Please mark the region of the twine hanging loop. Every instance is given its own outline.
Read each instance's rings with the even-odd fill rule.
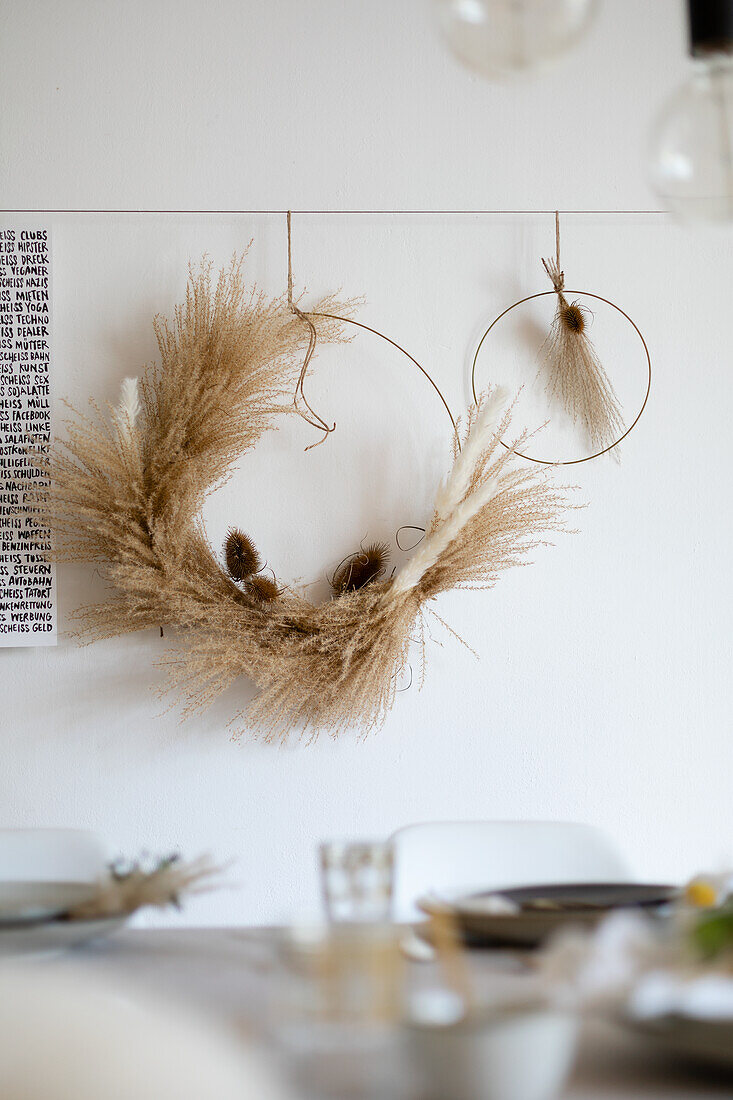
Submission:
[[[461,451],[461,442],[457,424],[444,395],[430,374],[405,348],[378,330],[347,316],[338,316],[324,312],[316,312],[309,314],[300,310],[295,302],[293,292],[292,249],[292,228],[291,211],[287,211],[287,249],[288,263],[287,296],[288,305],[294,315],[309,326],[309,343],[294,394],[293,403],[298,414],[312,426],[319,429],[324,433],[321,439],[305,448],[306,451],[324,442],[328,435],[336,429],[336,422],[331,427],[312,408],[305,397],[304,388],[304,381],[317,344],[317,333],[312,318],[323,318],[350,324],[358,328],[372,333],[395,348],[413,363],[430,384],[440,400],[450,420],[456,444],[457,450]],[[306,412],[299,406],[299,401],[305,406]]]
[[[323,443],[330,433],[336,430],[336,422],[331,427],[310,405],[304,393],[304,383],[310,363],[317,347],[317,333],[315,325],[309,316],[298,308],[294,300],[293,293],[291,211],[287,210],[287,248],[288,266],[287,289],[288,306],[294,315],[308,326],[309,334],[308,345],[293,397],[293,404],[297,413],[311,426],[323,432],[322,438],[306,447],[306,452]],[[299,401],[304,406],[306,411],[300,406]]]
[[[559,295],[563,292],[565,285],[565,281],[564,272],[561,268],[560,257],[560,234],[559,211],[555,210],[555,217],[556,254],[555,259],[542,259],[542,263],[552,283],[555,290]]]

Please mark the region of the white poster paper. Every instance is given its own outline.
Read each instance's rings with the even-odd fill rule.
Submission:
[[[56,638],[55,570],[43,553],[50,549],[49,534],[23,513],[27,490],[45,485],[27,455],[28,443],[47,448],[51,442],[51,407],[52,321],[51,252],[50,233],[46,227],[22,225],[0,228],[0,646],[55,645]]]

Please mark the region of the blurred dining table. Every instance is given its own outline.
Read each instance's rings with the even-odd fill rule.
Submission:
[[[138,990],[194,1009],[256,1038],[266,1039],[267,1011],[271,989],[278,980],[282,931],[274,928],[131,929],[45,960],[43,964],[59,971],[77,967],[128,993]],[[725,1074],[679,1061],[622,1025],[589,1013],[582,1023],[578,1059],[562,1098],[568,1100],[701,1100],[710,1096],[733,1096],[733,1072]],[[513,973],[521,981],[522,957],[506,950],[470,952],[471,975],[477,989]],[[432,962],[411,961],[408,979],[418,985],[435,977]]]

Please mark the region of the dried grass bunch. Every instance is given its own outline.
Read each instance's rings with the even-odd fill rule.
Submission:
[[[336,734],[353,727],[364,735],[380,724],[393,702],[416,629],[422,639],[427,604],[449,588],[491,588],[502,570],[519,563],[549,532],[562,529],[568,495],[544,473],[518,463],[516,455],[498,444],[508,427],[511,412],[502,412],[503,395],[494,392],[469,411],[462,444],[455,440],[453,469],[437,495],[433,518],[418,551],[395,575],[387,576],[387,547],[374,543],[342,562],[332,577],[333,597],[322,605],[262,574],[262,559],[251,537],[235,527],[227,535],[222,564],[210,547],[198,517],[205,495],[227,477],[233,464],[292,403],[306,328],[283,299],[268,302],[258,294],[245,294],[240,264],[236,263],[213,284],[208,266],[191,275],[187,295],[172,324],[155,320],[161,363],[146,370],[139,384],[125,379],[121,403],[107,415],[92,402],[92,416],[73,415],[64,440],[36,459],[53,480],[49,497],[36,500],[37,511],[55,532],[57,560],[96,562],[115,589],[113,599],[78,611],[85,637],[99,639],[163,624],[178,628],[179,646],[161,659],[188,715],[209,704],[243,674],[261,689],[249,708],[232,719],[268,739],[285,739],[293,730]],[[342,340],[342,326],[313,314],[319,339]],[[322,302],[317,311],[345,313],[349,305]]]
[[[68,914],[69,920],[94,919],[129,914],[148,906],[163,908],[172,905],[180,909],[183,896],[203,892],[213,888],[221,870],[206,855],[186,863],[176,853],[158,860],[149,866],[139,860],[130,864],[114,863],[96,884],[92,897],[71,909]]]
[[[552,398],[558,398],[575,423],[579,420],[594,454],[611,446],[624,433],[624,424],[620,406],[611,382],[602,365],[587,332],[587,310],[576,301],[569,303],[564,293],[564,274],[555,260],[542,260],[543,264],[557,294],[557,305],[551,329],[543,347],[545,367],[548,373],[546,390]]]

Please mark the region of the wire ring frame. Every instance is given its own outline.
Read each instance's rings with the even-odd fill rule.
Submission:
[[[382,332],[364,323],[348,317],[334,315],[329,313],[301,311],[294,301],[293,286],[292,241],[292,213],[289,209],[286,213],[287,241],[287,300],[291,311],[308,325],[310,332],[309,343],[294,396],[294,404],[297,411],[308,423],[324,432],[323,438],[318,442],[323,442],[335,428],[336,424],[330,429],[327,422],[310,407],[304,392],[304,385],[310,361],[317,347],[317,333],[311,318],[318,317],[330,319],[349,324],[375,335],[396,349],[412,362],[427,380],[439,398],[450,420],[458,450],[461,449],[460,437],[456,421],[445,397],[435,381],[425,368],[402,346]],[[297,400],[299,394],[311,417],[298,410]]]
[[[614,449],[629,435],[639,421],[646,407],[650,394],[652,378],[652,367],[649,349],[642,333],[631,317],[619,306],[602,296],[581,290],[566,290],[565,295],[578,295],[605,303],[626,319],[636,332],[644,349],[648,374],[646,391],[640,408],[634,420],[619,438],[603,449],[581,458],[566,460],[553,460],[537,458],[515,450],[518,456],[528,461],[543,465],[566,466],[578,464],[590,461]],[[478,400],[475,381],[478,357],[484,342],[489,334],[499,321],[516,308],[532,300],[550,295],[554,296],[558,293],[554,289],[533,294],[519,300],[508,307],[494,319],[482,335],[473,358],[471,376],[471,384],[474,402]],[[507,450],[514,450],[500,439],[501,445]]]
[[[305,316],[328,318],[334,320],[353,325],[361,329],[372,333],[399,351],[416,366],[429,383],[439,398],[449,418],[460,450],[460,441],[457,424],[445,397],[435,381],[425,368],[402,346],[382,332],[352,318],[334,315],[328,313],[316,312],[310,313],[306,312]]]
[[[461,441],[457,423],[444,395],[428,371],[403,347],[384,333],[362,322],[346,317],[323,312],[298,313],[312,326],[311,317],[331,319],[350,324],[365,331],[370,332],[396,349],[412,362],[426,379],[437,395],[450,420],[457,449],[461,452]],[[403,552],[413,549],[421,540],[425,533],[425,528],[410,524],[406,524],[399,527],[395,535],[395,541],[399,550]],[[312,328],[311,340],[299,383],[301,395],[308,409],[312,412],[303,393],[303,384],[310,359],[315,349],[317,337],[312,336],[316,329]],[[405,530],[422,531],[422,537],[410,548],[402,547],[400,540],[400,533]],[[325,434],[319,442],[323,442],[336,427],[335,423],[330,429],[318,414],[314,414],[322,426]],[[304,417],[308,423],[314,424],[308,417]],[[306,451],[319,444],[311,444]],[[410,686],[412,682],[412,670],[411,672]]]

